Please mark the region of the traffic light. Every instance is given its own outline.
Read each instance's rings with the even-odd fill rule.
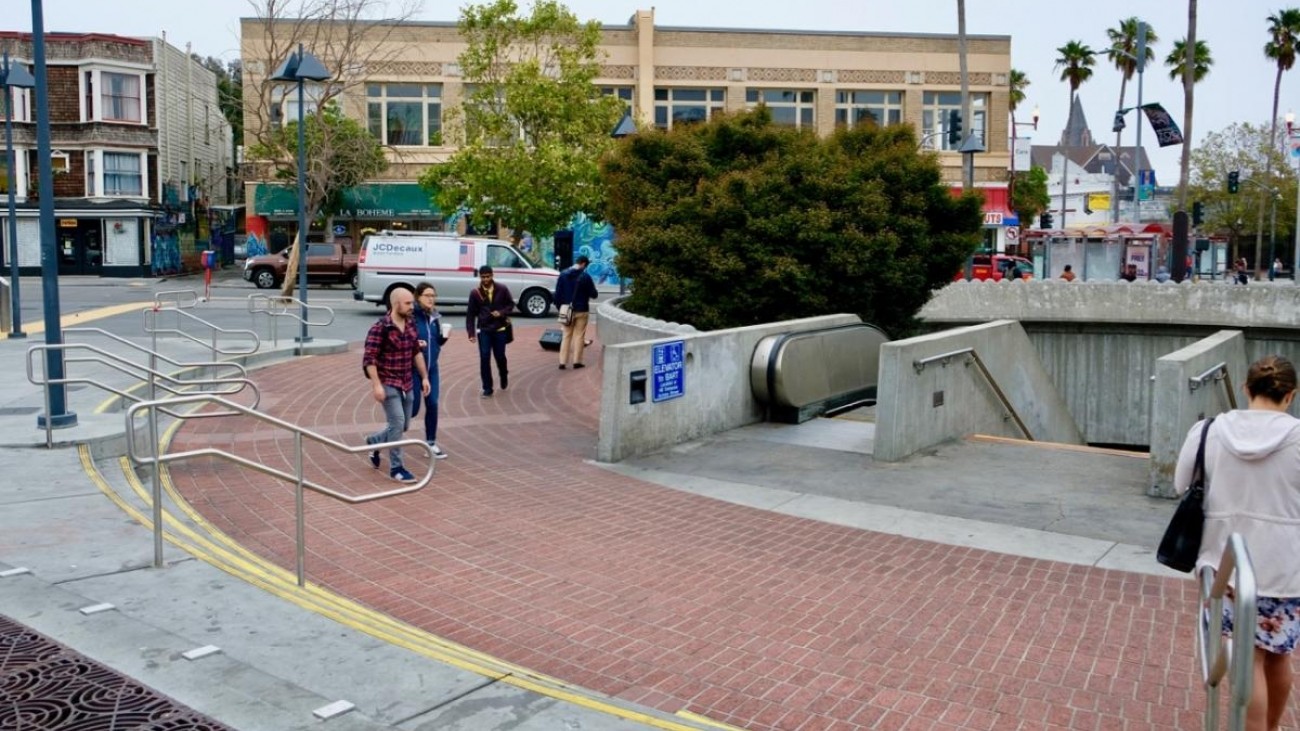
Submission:
[[[1192,222],[1193,226],[1200,226],[1204,220],[1204,204],[1199,201],[1193,203],[1192,210]]]
[[[961,141],[961,134],[962,126],[961,113],[956,110],[951,110],[949,115],[947,140],[950,146],[955,147],[959,145]]]
[[[1051,229],[1053,225],[1053,217],[1051,211],[1043,211],[1040,217],[1040,229]]]
[[[1234,170],[1229,172],[1227,178],[1227,190],[1229,194],[1237,194],[1239,191],[1239,182],[1240,178],[1239,171]]]

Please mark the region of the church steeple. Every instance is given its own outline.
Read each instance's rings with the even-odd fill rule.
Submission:
[[[1063,129],[1060,145],[1073,148],[1082,147],[1089,147],[1095,144],[1088,126],[1079,95],[1076,92],[1072,104],[1071,113],[1068,118],[1067,126]]]

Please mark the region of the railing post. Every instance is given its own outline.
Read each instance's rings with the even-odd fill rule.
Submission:
[[[52,402],[50,378],[49,377],[48,358],[43,358],[42,368],[44,387],[44,399],[45,413],[48,415],[52,413]],[[52,439],[53,419],[47,418],[45,421],[46,443],[47,449],[53,449]]]
[[[163,523],[161,465],[159,450],[159,440],[157,410],[157,402],[152,402],[149,408],[150,449],[152,456],[152,478],[154,537],[154,568],[163,568]]]
[[[297,583],[300,588],[305,587],[305,536],[304,491],[303,444],[301,431],[295,431],[296,475],[295,497],[296,515],[296,549]]]

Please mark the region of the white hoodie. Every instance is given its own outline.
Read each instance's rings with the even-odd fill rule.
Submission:
[[[1210,427],[1205,452],[1206,488],[1206,514],[1205,531],[1196,567],[1207,565],[1217,568],[1229,535],[1235,531],[1244,537],[1256,576],[1258,595],[1274,597],[1300,597],[1300,420],[1282,412],[1263,410],[1236,410],[1219,414]],[[1190,485],[1203,422],[1199,422],[1189,431],[1176,467],[1174,485],[1180,496]]]

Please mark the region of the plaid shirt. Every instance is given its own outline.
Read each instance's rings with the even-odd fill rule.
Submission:
[[[419,351],[417,330],[412,319],[407,319],[404,330],[398,330],[389,313],[380,318],[369,330],[364,344],[363,367],[375,365],[381,383],[405,391],[412,390],[413,359]]]

